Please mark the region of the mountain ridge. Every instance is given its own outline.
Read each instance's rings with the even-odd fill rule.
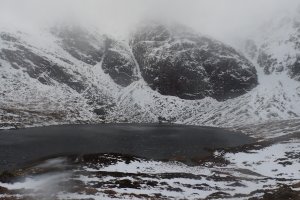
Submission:
[[[0,68],[1,72],[0,100],[1,104],[0,113],[0,120],[2,128],[75,123],[124,122],[158,122],[160,118],[173,123],[228,127],[267,121],[271,120],[294,119],[300,117],[299,103],[300,95],[299,82],[289,78],[288,74],[283,73],[270,75],[266,75],[255,59],[249,61],[254,66],[258,73],[258,85],[243,93],[233,98],[218,99],[205,95],[198,99],[191,100],[180,98],[175,94],[165,94],[149,85],[149,80],[144,80],[143,67],[136,57],[137,52],[132,51],[129,47],[133,45],[106,35],[101,37],[98,46],[86,39],[93,32],[85,33],[78,39],[69,35],[65,39],[44,31],[32,35],[15,31],[1,31],[1,51]],[[39,63],[35,63],[36,60],[41,60],[45,67],[42,71]],[[184,49],[186,44],[184,41],[179,47]],[[19,56],[18,62],[13,61]],[[47,69],[49,65],[55,67]],[[170,58],[173,54],[165,56]],[[81,48],[75,48],[78,44]]]

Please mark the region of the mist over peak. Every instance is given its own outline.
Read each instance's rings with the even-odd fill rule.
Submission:
[[[105,32],[119,36],[127,35],[143,18],[168,21],[176,21],[185,25],[191,27],[199,32],[212,36],[224,41],[231,41],[235,38],[243,37],[254,31],[265,22],[283,13],[289,13],[297,7],[299,3],[297,0],[289,0],[288,2],[283,0],[245,0],[241,1],[237,0],[184,0],[128,0],[124,1],[120,0],[88,0],[84,1],[78,0],[58,0],[50,1],[28,0],[24,1],[16,0],[2,0],[0,8],[0,23],[2,27],[6,24],[7,26],[24,27],[33,29],[39,26],[47,26],[63,22],[84,24],[86,26],[94,26]]]

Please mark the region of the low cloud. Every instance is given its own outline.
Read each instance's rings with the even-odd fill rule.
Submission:
[[[283,13],[289,13],[298,6],[299,0],[50,0],[46,1],[36,0],[0,0],[1,4],[0,13],[0,24],[10,24],[16,26],[37,26],[43,24],[66,20],[70,20],[87,24],[92,24],[103,30],[114,33],[125,34],[137,23],[145,17],[149,18],[153,17],[158,18],[178,21],[191,27],[200,32],[225,40],[229,38],[242,37],[250,33],[260,26],[266,21]]]

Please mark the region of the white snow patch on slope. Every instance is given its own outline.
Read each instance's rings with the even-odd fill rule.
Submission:
[[[265,148],[261,150],[253,150],[246,153],[237,153],[235,154],[231,153],[227,153],[224,157],[232,163],[232,167],[243,169],[247,169],[265,176],[273,178],[299,179],[300,179],[300,140],[296,140],[277,144]]]

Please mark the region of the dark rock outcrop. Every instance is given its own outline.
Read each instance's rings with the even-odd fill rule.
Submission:
[[[52,30],[53,34],[60,38],[60,44],[64,50],[65,50],[77,59],[85,63],[93,66],[101,62],[104,72],[110,75],[114,82],[122,86],[127,86],[135,80],[136,80],[135,73],[135,64],[131,54],[130,49],[126,45],[121,42],[115,40],[106,35],[103,35],[95,33],[91,33],[86,31],[80,27],[74,26],[68,26],[64,27],[57,27]]]
[[[131,43],[134,55],[139,65],[143,77],[152,89],[159,91],[162,95],[170,95],[177,96],[184,99],[201,99],[209,96],[219,100],[224,100],[242,95],[257,85],[257,76],[255,68],[247,59],[232,48],[222,43],[204,36],[201,36],[182,26],[167,26],[156,23],[152,23],[139,28],[132,38]]]
[[[106,49],[104,57],[102,64],[102,67],[105,73],[108,73],[114,81],[116,83],[122,86],[127,86],[137,79],[135,70],[136,68],[135,64],[130,51],[128,47],[127,47],[123,44],[115,40],[109,39],[109,37],[106,41]]]

